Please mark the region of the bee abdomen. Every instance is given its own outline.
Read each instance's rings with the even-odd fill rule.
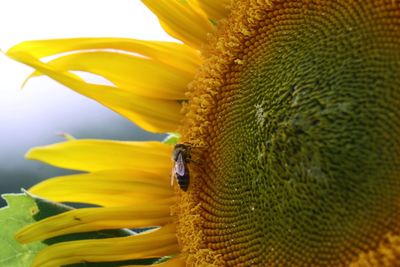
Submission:
[[[176,175],[177,180],[180,187],[183,191],[187,191],[189,184],[189,176],[185,174],[186,175],[180,176],[182,175]]]

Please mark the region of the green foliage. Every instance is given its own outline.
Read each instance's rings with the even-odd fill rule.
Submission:
[[[181,136],[179,135],[181,134],[175,133],[169,133],[169,134],[163,141],[163,143],[173,145],[177,144]]]
[[[37,212],[38,208],[35,202],[34,198],[30,197],[25,194],[7,194],[2,196],[7,202],[9,206],[0,209],[0,223],[1,227],[0,236],[1,251],[0,256],[0,266],[17,267],[25,267],[29,266],[37,252],[47,245],[38,242],[24,245],[18,243],[14,238],[15,233],[24,226],[34,222],[33,213]]]
[[[72,234],[49,239],[41,242],[35,242],[28,244],[20,244],[14,238],[15,233],[25,226],[40,220],[72,209],[71,207],[58,203],[53,202],[30,195],[26,192],[21,194],[6,194],[1,196],[7,201],[8,206],[0,209],[0,245],[1,249],[0,256],[0,266],[15,267],[25,267],[30,266],[36,254],[45,247],[55,243],[75,240],[108,238],[135,235],[135,232],[125,229],[99,231],[86,233]],[[144,260],[134,260],[121,262],[103,263],[84,263],[69,265],[69,267],[86,267],[90,266],[103,267],[115,267],[124,265],[143,264],[152,264],[156,259],[146,259]]]

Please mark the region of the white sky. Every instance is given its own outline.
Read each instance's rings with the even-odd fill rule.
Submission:
[[[104,125],[110,120],[115,120],[121,123],[127,122],[100,105],[65,88],[45,77],[32,79],[21,92],[20,87],[26,76],[31,72],[30,68],[11,60],[0,54],[0,172],[2,164],[12,156],[22,158],[25,151],[30,147],[45,144],[49,138],[61,131],[69,132],[78,127],[88,125],[90,132],[90,125]],[[126,37],[156,40],[172,40],[160,27],[156,18],[139,0],[1,0],[0,13],[0,47],[3,51],[20,41],[32,39],[43,39],[73,37]]]

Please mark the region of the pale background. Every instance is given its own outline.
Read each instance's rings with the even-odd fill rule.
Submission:
[[[37,162],[24,160],[23,156],[30,147],[58,142],[64,139],[56,134],[62,132],[69,133],[78,138],[98,138],[124,140],[160,140],[163,136],[152,135],[141,130],[125,119],[97,103],[70,90],[45,77],[31,79],[23,90],[20,90],[21,85],[27,75],[31,72],[30,68],[11,60],[0,54],[0,194],[7,192],[20,192],[20,188],[27,188],[41,179],[67,173],[65,170],[61,170],[44,165]],[[5,51],[13,45],[24,40],[75,37],[127,37],[152,40],[172,40],[160,27],[156,17],[138,0],[1,0],[0,15],[0,50]],[[5,204],[0,199],[0,206]]]

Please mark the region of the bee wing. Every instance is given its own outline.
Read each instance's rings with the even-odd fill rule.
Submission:
[[[172,169],[171,174],[171,186],[175,185],[174,184],[175,178],[176,175],[183,176],[185,175],[185,164],[181,153],[179,153]]]
[[[174,170],[175,174],[177,174],[181,176],[184,176],[185,174],[185,165],[181,152],[178,156],[178,157],[175,163]]]

